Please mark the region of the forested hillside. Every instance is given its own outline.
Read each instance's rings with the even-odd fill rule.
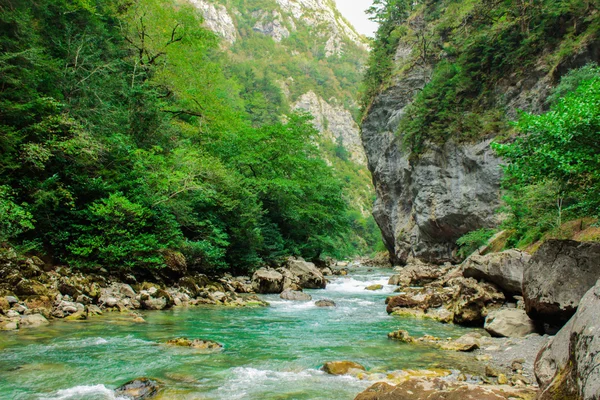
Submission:
[[[353,213],[344,190],[350,179],[328,165],[321,153],[326,146],[307,115],[293,113],[267,72],[233,60],[236,54],[223,50],[223,40],[202,26],[203,18],[194,5],[168,0],[109,1],[101,0],[1,0],[0,5],[0,140],[2,151],[0,158],[0,242],[15,245],[20,252],[34,252],[77,267],[160,267],[181,251],[191,268],[203,271],[224,270],[245,271],[293,254],[311,258],[327,255],[350,255],[374,243],[364,218]],[[247,52],[261,47],[240,42]]]

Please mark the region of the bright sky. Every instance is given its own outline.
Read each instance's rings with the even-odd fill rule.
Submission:
[[[344,16],[347,19],[352,23],[359,33],[372,37],[377,27],[376,23],[370,21],[364,11],[372,5],[372,0],[335,0],[339,10]]]

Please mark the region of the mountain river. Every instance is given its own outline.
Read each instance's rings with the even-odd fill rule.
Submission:
[[[392,270],[352,268],[349,276],[333,277],[325,290],[305,290],[314,297],[312,302],[283,301],[276,295],[263,296],[272,306],[261,308],[196,307],[143,313],[146,324],[133,324],[130,316],[113,313],[80,322],[53,321],[49,326],[12,332],[0,332],[0,399],[77,400],[101,400],[116,399],[113,389],[130,380],[144,376],[158,379],[165,385],[159,399],[247,399],[258,400],[309,399],[338,400],[351,399],[374,382],[353,377],[327,375],[319,369],[326,361],[351,360],[362,364],[370,371],[385,373],[397,370],[443,368],[454,369],[464,361],[461,354],[436,350],[429,347],[399,343],[387,339],[387,332],[405,328],[413,337],[428,334],[440,337],[458,337],[468,332],[465,328],[424,320],[406,319],[386,315],[384,300],[395,288],[386,284]],[[225,350],[215,353],[203,353],[192,349],[166,346],[161,343],[176,337],[211,339],[223,344]],[[335,300],[336,308],[318,308],[313,301],[325,298]],[[369,291],[364,288],[373,284],[384,284],[383,290]]]

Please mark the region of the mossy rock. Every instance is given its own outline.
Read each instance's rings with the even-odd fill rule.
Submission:
[[[195,349],[208,350],[221,350],[224,346],[214,341],[208,340],[194,339],[190,339],[181,337],[179,338],[172,339],[166,342],[169,345],[181,347],[187,347]]]
[[[332,362],[327,362],[323,365],[322,370],[327,373],[333,375],[344,375],[351,374],[360,373],[360,371],[366,371],[366,368],[360,364],[352,361],[330,361]]]

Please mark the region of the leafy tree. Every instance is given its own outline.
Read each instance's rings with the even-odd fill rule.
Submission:
[[[580,80],[576,79],[578,72],[566,76],[565,81],[558,86],[556,93],[564,94],[551,108],[549,112],[539,115],[523,113],[515,126],[521,134],[511,143],[496,143],[493,148],[509,163],[505,169],[505,185],[513,201],[509,203],[515,225],[521,225],[519,237],[538,236],[552,227],[560,226],[564,212],[571,217],[600,215],[600,126],[600,75],[597,69],[595,74],[590,74],[589,67],[583,70],[586,75],[585,79]],[[570,86],[574,80],[578,81],[578,86],[572,93],[564,90],[565,85]],[[542,196],[534,196],[544,187],[549,188]],[[553,214],[555,218],[539,218],[544,214]],[[529,233],[537,226],[537,234]],[[551,220],[545,226],[539,224]]]

